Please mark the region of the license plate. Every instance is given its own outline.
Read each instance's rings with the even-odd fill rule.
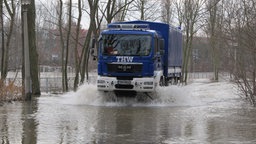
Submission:
[[[130,65],[118,65],[118,70],[123,71],[130,71],[132,68],[132,66]]]
[[[131,81],[129,80],[118,80],[118,84],[127,85],[131,84]]]

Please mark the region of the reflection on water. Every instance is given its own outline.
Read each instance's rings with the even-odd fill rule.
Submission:
[[[110,144],[120,143],[124,144],[143,143],[161,143],[165,144],[174,143],[226,143],[256,143],[256,109],[246,105],[235,97],[227,97],[221,100],[214,98],[204,98],[202,103],[195,105],[178,104],[171,100],[164,104],[152,102],[132,104],[124,102],[105,102],[101,100],[101,106],[97,101],[97,105],[88,105],[88,97],[85,103],[81,102],[85,98],[77,97],[71,93],[64,96],[46,96],[36,99],[31,102],[21,102],[7,103],[0,107],[0,135],[1,143],[6,144],[20,143],[27,144],[32,144],[36,143],[43,144],[72,143],[76,143],[101,144],[105,143]],[[81,101],[76,103],[75,101]]]
[[[37,111],[37,104],[34,103],[36,102],[23,102],[25,103],[15,102],[17,103],[8,104],[4,104],[6,105],[0,107],[0,129],[1,131],[0,136],[2,140],[2,143],[10,144],[15,143],[36,143],[37,138],[37,124],[35,116]]]
[[[32,102],[6,104],[0,107],[1,114],[0,119],[0,135],[2,143],[22,143],[26,144],[43,143],[122,143],[212,143],[256,143],[256,121],[255,119],[256,113],[255,109],[250,109],[222,107],[215,107],[215,105],[195,107],[131,107],[127,106],[123,107],[113,107],[77,105],[67,105],[53,102],[44,98],[39,99]]]
[[[22,123],[22,132],[23,130],[22,137],[22,143],[25,144],[35,144],[37,139],[37,128],[38,122],[37,124],[36,114],[38,109],[37,105],[38,106],[36,101],[31,101],[33,102],[23,102],[22,105],[22,119],[21,117]]]

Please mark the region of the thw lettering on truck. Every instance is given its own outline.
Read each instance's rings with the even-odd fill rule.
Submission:
[[[117,57],[117,62],[133,62],[133,57],[123,56],[117,56],[116,59]]]

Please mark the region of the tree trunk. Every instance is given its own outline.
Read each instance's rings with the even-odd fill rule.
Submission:
[[[90,26],[87,33],[83,48],[81,63],[81,78],[80,82],[83,83],[84,83],[85,79],[85,73],[87,77],[88,76],[87,72],[88,72],[87,68],[88,68],[87,64],[88,58],[87,59],[89,50],[89,44],[91,39],[92,31],[92,27],[90,24]],[[88,80],[88,77],[87,78]]]
[[[3,45],[4,45],[2,49],[2,61],[1,78],[3,80],[5,80],[7,76],[8,68],[9,55],[9,51],[11,40],[12,37],[14,24],[16,11],[14,10],[16,10],[13,0],[12,0],[10,6],[6,0],[4,0],[4,3],[8,13],[10,17],[10,21],[9,30],[7,33],[6,44],[4,42]],[[4,30],[4,27],[3,28]]]
[[[183,57],[182,72],[183,80],[182,80],[186,85],[187,80],[187,76],[188,70],[187,66],[188,60],[187,61],[188,57],[188,53],[189,39],[189,34],[188,30],[189,30],[187,27],[186,32],[186,36],[185,43],[183,51]]]
[[[39,67],[38,62],[38,56],[36,44],[36,39],[35,22],[36,15],[35,6],[35,0],[31,0],[31,3],[28,9],[28,28],[29,26],[28,32],[29,42],[30,60],[30,71],[32,86],[32,94],[34,95],[38,95],[38,97],[41,93],[40,88],[39,74],[38,67]]]
[[[214,81],[218,81],[219,65],[219,55],[217,47],[216,31],[217,21],[217,2],[218,4],[219,0],[213,0],[215,1],[210,0],[208,3],[209,19],[209,32],[210,38],[209,36],[210,46],[212,50],[212,59],[214,71]]]
[[[2,50],[1,56],[2,54],[1,59],[1,68],[0,66],[1,74],[1,80],[3,76],[4,58],[6,57],[4,56],[5,50],[5,41],[4,26],[3,11],[3,0],[0,0],[0,15],[1,29],[1,39],[2,37],[1,42],[1,52]]]
[[[140,8],[141,13],[140,20],[145,20],[145,0],[141,0],[140,3],[141,1],[141,10]]]
[[[252,79],[253,85],[253,95],[256,99],[256,69],[254,67],[253,71],[253,75]]]
[[[64,70],[65,82],[65,89],[67,93],[68,90],[68,79],[67,75],[68,71],[67,72],[69,57],[68,58],[69,54],[70,40],[71,29],[72,17],[72,0],[69,0],[68,16],[68,28],[67,33],[66,46],[66,50],[65,55],[66,53],[65,60]]]
[[[78,0],[78,20],[76,30],[75,46],[75,73],[74,86],[74,90],[76,91],[78,87],[79,82],[79,78],[80,64],[79,60],[78,47],[79,39],[80,29],[82,14],[81,0]]]
[[[63,29],[62,27],[63,23],[62,19],[63,13],[63,1],[61,0],[59,0],[59,11],[58,26],[60,37],[61,52],[62,56],[61,55],[62,67],[62,91],[65,92],[67,91],[66,83],[67,79],[65,73],[65,47],[64,42]]]
[[[81,83],[84,83],[85,77],[85,72],[87,77],[87,81],[88,79],[88,67],[89,51],[89,47],[91,39],[92,32],[96,30],[96,19],[95,21],[96,13],[97,9],[99,0],[88,0],[89,5],[90,9],[90,26],[88,30],[87,34],[83,47],[82,57],[81,62],[82,60],[81,65]]]

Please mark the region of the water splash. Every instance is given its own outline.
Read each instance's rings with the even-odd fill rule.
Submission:
[[[158,87],[156,91],[157,97],[153,102],[152,105],[167,106],[193,106],[200,105],[200,100],[194,97],[193,96],[191,87],[187,86],[186,86],[170,85],[172,86],[164,87]]]
[[[109,107],[128,106],[136,107],[140,106],[145,107],[150,107],[154,106],[157,107],[180,106],[198,106],[210,104],[216,102],[223,102],[236,99],[239,96],[234,96],[234,88],[232,84],[225,82],[213,83],[195,82],[186,86],[173,85],[166,87],[158,87],[155,93],[151,93],[150,95],[153,99],[149,98],[148,96],[143,93],[138,93],[136,97],[116,97],[113,92],[102,92],[97,90],[97,86],[94,84],[85,84],[79,87],[79,89],[75,92],[70,92],[63,95],[51,98],[51,100],[55,99],[57,100],[53,102],[58,102],[62,104],[77,105],[105,106]]]
[[[97,105],[101,103],[102,101],[102,96],[98,90],[97,92],[97,88],[96,85],[92,84],[83,84],[85,85],[81,85],[76,92],[69,92],[61,96],[63,99],[62,98],[62,103],[66,104],[83,105]]]
[[[197,105],[199,101],[195,100],[197,99],[191,98],[191,91],[186,87],[180,86],[158,87],[155,93],[149,93],[150,97],[143,93],[138,93],[136,97],[116,97],[114,93],[115,92],[103,92],[97,91],[97,89],[96,85],[92,84],[85,84],[81,86],[80,86],[77,92],[70,92],[63,95],[60,97],[62,98],[61,103],[67,104],[78,105],[82,105],[105,106],[158,106],[190,106]],[[149,98],[152,97],[153,99]]]

